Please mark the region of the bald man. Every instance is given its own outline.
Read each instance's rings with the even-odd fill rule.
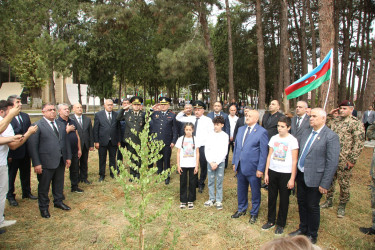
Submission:
[[[283,116],[284,115],[279,112],[280,108],[280,105],[278,101],[276,100],[272,100],[269,106],[269,112],[266,112],[263,117],[262,122],[262,126],[267,130],[269,139],[271,138],[278,133],[277,128],[278,121],[281,116]]]

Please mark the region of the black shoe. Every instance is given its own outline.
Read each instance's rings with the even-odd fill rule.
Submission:
[[[87,180],[82,180],[81,182],[89,185],[90,184],[92,183],[86,179]]]
[[[292,237],[294,236],[301,235],[305,235],[305,233],[304,233],[299,229],[297,229],[297,230],[290,233],[288,235]]]
[[[6,229],[1,228],[0,231],[0,235],[6,232]]]
[[[262,230],[268,230],[274,227],[276,225],[273,223],[268,222],[262,226]]]
[[[50,218],[50,214],[48,210],[49,209],[45,210],[40,210],[41,216],[44,218]]]
[[[255,224],[257,220],[258,215],[251,215],[249,222],[251,224]]]
[[[78,193],[82,193],[85,191],[81,189],[78,187],[74,187],[76,188],[72,188],[71,191],[72,192]]]
[[[99,182],[103,182],[105,178],[104,176],[100,176],[99,181]]]
[[[371,228],[372,227],[368,228],[360,227],[359,230],[363,233],[367,235],[374,235],[375,233],[375,229]]]
[[[170,182],[170,178],[168,178],[165,180],[165,184],[168,185],[169,185]]]
[[[203,193],[203,189],[204,189],[201,185],[198,190],[199,193]]]
[[[242,216],[246,214],[246,210],[242,212],[236,211],[235,214],[232,215],[231,218],[240,218],[238,217]]]
[[[64,210],[70,210],[71,208],[65,204],[63,203],[59,203],[61,204],[54,204],[54,207]]]
[[[23,199],[27,198],[32,200],[36,200],[39,198],[35,196],[30,193],[31,194],[25,195],[23,195],[22,198]]]
[[[110,173],[110,176],[113,180],[115,178],[113,173]]]
[[[277,226],[275,231],[275,235],[279,235],[283,234],[283,227]]]
[[[317,242],[317,237],[307,236],[307,237],[310,241],[312,244],[316,244]]]
[[[261,185],[261,188],[263,188],[267,189],[268,187],[268,185],[264,183]]]
[[[18,202],[13,198],[9,199],[8,200],[9,204],[12,206],[18,206]]]

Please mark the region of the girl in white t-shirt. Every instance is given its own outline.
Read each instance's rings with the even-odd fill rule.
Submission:
[[[180,175],[180,208],[182,209],[186,208],[187,205],[189,209],[194,209],[194,202],[196,199],[196,193],[197,177],[195,176],[198,172],[199,158],[199,145],[196,139],[193,135],[194,127],[193,123],[187,122],[189,123],[185,123],[184,128],[185,135],[180,137],[175,144],[176,148],[178,148],[177,153],[177,170]]]
[[[262,226],[263,231],[274,227],[276,221],[276,226],[275,234],[282,234],[285,226],[288,212],[289,200],[290,192],[294,187],[297,168],[298,150],[299,147],[297,139],[289,133],[291,126],[291,118],[284,116],[279,119],[277,127],[278,131],[278,134],[272,137],[269,142],[269,152],[267,160],[264,179],[266,184],[268,184],[268,222]],[[276,206],[278,193],[280,193],[280,198],[278,215],[276,220]]]

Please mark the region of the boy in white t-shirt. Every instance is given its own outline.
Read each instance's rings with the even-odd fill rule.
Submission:
[[[275,234],[282,234],[285,226],[288,212],[290,190],[294,188],[295,179],[297,170],[298,148],[299,148],[297,139],[289,133],[291,126],[291,118],[284,116],[279,119],[277,127],[278,131],[278,134],[272,137],[269,142],[269,152],[267,160],[264,179],[266,184],[268,184],[268,218],[267,223],[262,226],[263,231],[274,227],[276,221],[277,228],[276,226]],[[280,198],[278,215],[276,220],[276,206],[278,193],[280,193]]]

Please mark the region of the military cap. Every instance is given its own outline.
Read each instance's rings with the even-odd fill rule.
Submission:
[[[160,97],[159,100],[160,104],[167,104],[171,103],[171,99],[167,97]]]
[[[344,106],[349,106],[353,107],[354,106],[353,102],[352,102],[348,100],[345,100],[340,103],[339,107]]]
[[[139,105],[143,103],[143,99],[141,97],[137,96],[133,96],[130,100],[131,103],[134,104],[139,104]]]
[[[196,101],[194,101],[192,106],[194,107],[192,108],[201,108],[205,109],[206,107],[206,106],[202,101],[198,100]]]

